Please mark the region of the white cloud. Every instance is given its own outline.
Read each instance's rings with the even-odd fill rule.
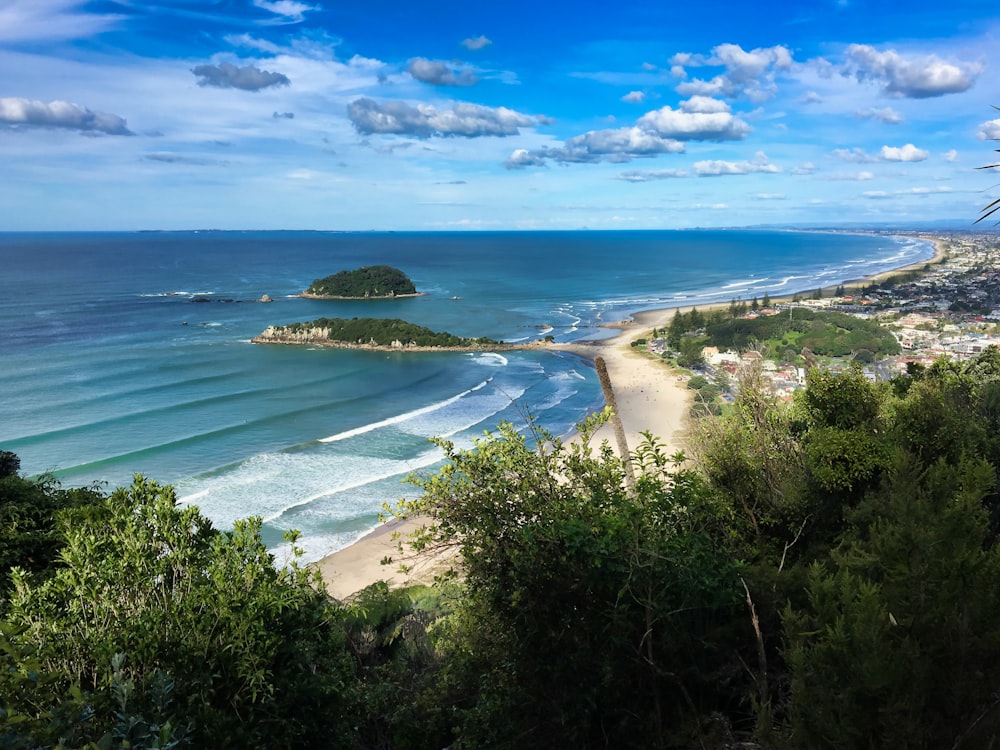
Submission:
[[[800,97],[800,101],[805,104],[815,104],[822,103],[823,99],[821,95],[814,91],[808,91]]]
[[[836,158],[840,160],[855,163],[873,163],[879,160],[877,156],[869,154],[859,147],[855,147],[850,149],[842,148],[836,149],[832,152]]]
[[[397,101],[378,102],[362,96],[348,104],[348,117],[361,134],[395,134],[426,138],[433,136],[460,136],[464,137],[507,136],[518,134],[520,128],[548,123],[548,118],[525,115],[505,107],[492,108],[468,103],[457,103],[450,109],[440,110],[428,104],[411,105]]]
[[[882,191],[865,191],[863,194],[864,197],[870,199],[875,199],[879,200],[884,199],[888,199],[890,196],[888,192]]]
[[[773,200],[787,200],[787,195],[779,193],[758,193],[753,197],[757,200],[762,200],[766,201]]]
[[[660,109],[649,112],[641,117],[637,123],[639,127],[656,133],[661,136],[679,140],[706,140],[711,141],[742,140],[751,130],[750,126],[743,120],[726,111],[714,111],[708,112],[673,110],[669,105]],[[706,97],[693,97],[691,101],[697,100],[701,102],[714,101]]]
[[[545,166],[545,157],[539,152],[534,152],[521,148],[513,151],[505,162],[506,169],[520,169],[531,166]]]
[[[953,149],[946,152],[942,155],[945,160],[951,163],[956,162],[958,158],[958,152]]]
[[[907,144],[901,147],[895,147],[883,146],[880,152],[881,158],[887,161],[914,162],[926,160],[929,156],[929,152],[925,150],[917,148],[912,144]]]
[[[978,138],[982,140],[1000,140],[1000,119],[995,119],[981,124],[977,133]]]
[[[464,69],[454,72],[445,61],[433,60],[419,57],[409,60],[408,72],[414,79],[435,85],[462,87],[475,84],[478,79],[470,70]]]
[[[306,13],[310,11],[319,10],[319,6],[315,6],[293,0],[253,0],[253,4],[257,7],[279,16],[279,18],[264,22],[271,24],[289,24],[302,22]]]
[[[846,61],[842,69],[842,75],[852,75],[859,81],[871,80],[880,83],[885,93],[892,96],[915,98],[927,98],[965,91],[971,87],[984,67],[979,63],[949,63],[933,55],[922,57],[903,57],[894,50],[880,52],[870,45],[851,44],[845,52]]]
[[[89,3],[85,0],[6,0],[0,3],[0,42],[16,42],[46,40],[77,39],[89,37],[113,27],[126,17],[120,15],[76,12]]]
[[[0,99],[0,123],[15,126],[64,128],[86,132],[97,132],[112,135],[131,135],[125,119],[113,114],[92,111],[80,105],[63,101],[44,102],[22,98],[9,97]]]
[[[854,116],[863,119],[873,119],[886,124],[901,124],[903,121],[903,117],[889,106],[884,108],[870,108],[866,110],[855,110]]]
[[[792,174],[797,175],[810,175],[816,173],[816,168],[814,164],[810,162],[806,162],[792,169]]]
[[[754,173],[777,173],[781,171],[776,165],[770,163],[766,155],[762,152],[757,152],[753,161],[742,161],[736,162],[720,160],[707,160],[696,162],[693,166],[694,172],[699,176],[709,176],[742,175]]]
[[[667,179],[688,177],[688,173],[684,170],[678,169],[668,169],[664,170],[631,170],[619,173],[616,177],[616,179],[634,183],[655,181]]]
[[[681,95],[722,96],[733,98],[742,96],[754,102],[763,102],[773,97],[777,90],[775,83],[776,72],[789,70],[792,65],[792,56],[786,47],[778,46],[747,51],[735,44],[723,44],[713,47],[711,57],[682,53],[674,55],[670,62],[686,76],[685,67],[723,67],[725,72],[708,80],[696,79],[679,84],[677,90]]]
[[[477,37],[464,39],[461,44],[471,51],[480,50],[492,44],[492,41],[483,35]]]
[[[725,112],[730,112],[731,108],[728,103],[711,97],[701,96],[692,96],[690,99],[680,102],[680,110],[687,113],[705,113],[707,114]]]
[[[628,103],[642,103],[645,99],[645,92],[635,90],[628,93],[621,97],[621,101]]]

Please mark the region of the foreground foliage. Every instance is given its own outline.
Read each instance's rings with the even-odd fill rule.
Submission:
[[[0,454],[0,519],[33,518],[45,541],[44,554],[16,534],[2,544],[8,563],[0,636],[0,747],[340,747],[418,750],[425,748],[751,748],[823,750],[989,748],[1000,738],[1000,499],[1000,351],[992,348],[967,363],[939,362],[888,383],[871,383],[857,369],[838,375],[814,369],[793,405],[775,404],[752,369],[743,374],[732,410],[699,420],[691,445],[697,461],[670,454],[650,435],[625,461],[590,438],[606,414],[583,423],[581,443],[565,444],[531,425],[525,433],[506,423],[468,449],[438,440],[446,461],[438,472],[412,477],[423,493],[395,510],[428,521],[409,545],[454,550],[458,575],[444,575],[436,585],[401,591],[377,583],[346,602],[333,602],[295,561],[278,569],[261,542],[257,519],[219,533],[193,508],[176,507],[173,491],[142,478],[106,498],[92,490],[72,503],[53,480],[19,477],[15,457]]]

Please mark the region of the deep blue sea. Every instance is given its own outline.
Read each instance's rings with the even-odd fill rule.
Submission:
[[[327,317],[396,317],[460,335],[524,342],[549,334],[561,341],[599,338],[613,333],[599,326],[640,310],[791,292],[851,279],[932,257],[930,243],[900,237],[818,233],[745,231],[482,233],[209,232],[0,234],[0,448],[19,454],[25,474],[52,472],[66,487],[101,482],[112,489],[140,473],[176,487],[180,498],[196,503],[220,528],[250,514],[264,517],[267,543],[277,547],[284,529],[300,529],[309,560],[346,545],[375,524],[380,505],[414,493],[403,477],[438,464],[440,453],[427,438],[442,435],[464,446],[505,419],[523,424],[527,412],[553,433],[562,434],[603,402],[596,376],[587,363],[569,355],[543,352],[393,354],[249,344],[249,339],[269,326]],[[403,269],[426,296],[388,301],[316,301],[295,297],[317,277],[374,263]],[[266,293],[274,303],[254,302]]]

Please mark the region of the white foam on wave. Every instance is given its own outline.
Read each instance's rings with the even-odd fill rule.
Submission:
[[[370,432],[377,429],[399,424],[442,409],[483,388],[490,382],[490,378],[469,389],[442,401],[404,413],[320,439],[320,443],[328,443],[340,441]]]
[[[509,364],[509,360],[501,354],[493,352],[487,352],[480,354],[470,354],[476,364],[487,366],[506,366]]]
[[[290,513],[319,508],[318,513],[332,522],[357,516],[359,512],[376,515],[381,501],[372,499],[366,487],[396,477],[401,479],[410,473],[433,465],[444,457],[439,448],[431,448],[404,459],[392,459],[369,456],[333,454],[322,449],[291,453],[287,452],[259,454],[217,474],[185,481],[192,491],[184,496],[185,503],[195,501],[202,512],[219,528],[231,528],[236,520],[252,515],[259,516],[270,524]]]
[[[759,284],[769,280],[767,276],[763,278],[753,278],[734,281],[722,286],[721,289],[725,290],[735,288],[750,286]]]

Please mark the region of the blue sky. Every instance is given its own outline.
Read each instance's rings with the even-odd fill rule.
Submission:
[[[618,229],[800,224],[822,225],[973,218],[997,193],[998,174],[980,170],[1000,145],[1000,64],[1000,10],[993,0],[807,0],[800,2],[524,2],[489,3],[301,0],[99,0],[0,0],[0,230],[263,229],[386,230]]]

